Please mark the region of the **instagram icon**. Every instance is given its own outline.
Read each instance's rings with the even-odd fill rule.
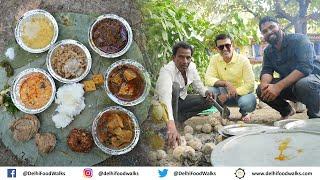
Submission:
[[[84,177],[89,178],[91,178],[93,175],[93,170],[90,168],[85,168],[83,171],[83,173]]]

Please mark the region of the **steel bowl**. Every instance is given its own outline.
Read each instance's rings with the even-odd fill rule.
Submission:
[[[138,104],[142,102],[148,95],[150,88],[151,84],[149,75],[145,68],[139,63],[133,60],[129,59],[124,59],[119,61],[118,61],[109,66],[105,74],[105,81],[104,86],[108,96],[111,100],[120,105],[125,106],[133,106]],[[145,84],[143,93],[136,99],[131,101],[127,101],[120,99],[115,95],[113,94],[109,88],[108,84],[109,76],[110,76],[112,71],[117,67],[121,66],[124,65],[129,65],[133,66],[137,68],[140,74],[139,74],[144,80],[144,82]]]
[[[121,56],[127,52],[130,47],[132,43],[133,38],[133,34],[130,26],[126,20],[125,19],[114,14],[106,14],[98,17],[91,25],[89,29],[88,36],[88,40],[91,48],[102,57],[111,58],[115,58]],[[95,25],[105,19],[113,19],[117,20],[122,23],[125,27],[128,34],[128,41],[125,47],[121,50],[115,53],[108,53],[104,52],[101,50],[94,44],[92,34],[93,36],[92,32]]]
[[[41,112],[45,110],[50,106],[54,99],[55,98],[56,88],[54,81],[50,75],[50,74],[45,71],[45,70],[38,68],[30,68],[21,72],[14,78],[12,87],[10,92],[12,100],[16,107],[23,112],[30,114],[36,114]],[[49,81],[52,87],[52,92],[51,96],[49,100],[43,107],[36,109],[32,109],[25,107],[20,98],[20,87],[24,81],[28,76],[29,75],[33,73],[40,73],[44,75]]]
[[[104,152],[111,155],[119,155],[124,154],[132,150],[136,145],[139,139],[140,135],[140,129],[138,121],[134,114],[128,110],[119,106],[110,106],[112,107],[108,107],[103,111],[98,114],[94,120],[92,126],[92,134],[95,144]],[[110,148],[101,143],[98,137],[97,130],[98,123],[102,115],[107,112],[111,112],[114,111],[119,111],[123,112],[128,115],[131,119],[134,125],[134,135],[133,139],[129,145],[121,149],[116,149]]]
[[[17,24],[15,28],[15,38],[17,42],[20,46],[23,49],[31,53],[41,53],[46,51],[56,42],[58,35],[58,25],[54,17],[48,12],[44,10],[39,9],[35,9],[27,12],[22,16],[19,19]],[[21,26],[23,22],[27,20],[31,17],[37,15],[43,15],[49,19],[52,23],[54,28],[54,35],[51,41],[48,45],[43,48],[38,49],[34,49],[29,47],[22,41],[21,34]]]
[[[52,46],[49,51],[47,56],[46,61],[47,68],[50,74],[57,80],[63,83],[75,83],[80,81],[86,77],[90,71],[92,64],[92,59],[89,50],[81,43],[75,40],[67,39],[58,42]],[[67,79],[61,76],[57,73],[54,70],[51,63],[51,59],[53,54],[56,49],[63,45],[66,45],[69,44],[75,45],[81,48],[85,54],[86,56],[87,65],[86,69],[81,76],[78,77],[73,79]]]

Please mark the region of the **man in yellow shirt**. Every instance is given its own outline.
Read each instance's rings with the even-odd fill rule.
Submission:
[[[254,74],[249,60],[245,57],[235,52],[232,43],[232,39],[229,35],[225,34],[221,34],[215,37],[215,43],[219,54],[214,55],[211,59],[205,75],[205,85],[213,88],[209,89],[218,97],[217,100],[220,105],[227,106],[239,106],[243,121],[248,122],[251,120],[250,113],[255,110],[256,104],[256,99],[254,93]]]

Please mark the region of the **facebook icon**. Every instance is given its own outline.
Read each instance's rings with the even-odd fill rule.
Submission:
[[[15,178],[16,176],[16,169],[7,169],[7,177],[10,178]]]

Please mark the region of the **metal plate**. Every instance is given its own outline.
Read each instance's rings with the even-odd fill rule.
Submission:
[[[318,118],[314,119],[302,120],[300,120],[292,122],[289,123],[284,126],[285,129],[291,129],[300,130],[316,132],[320,132],[320,119]]]
[[[240,135],[248,133],[258,132],[270,130],[279,129],[279,127],[267,126],[262,125],[258,124],[232,124],[234,125],[223,126],[225,127],[221,130],[222,134],[227,135],[231,135],[233,136]]]
[[[211,153],[211,162],[213,166],[320,166],[320,143],[314,143],[320,141],[320,132],[309,132],[297,130],[288,130],[281,129],[277,130],[271,130],[267,132],[259,133],[251,133],[232,137],[218,144]],[[280,157],[285,157],[281,160],[278,160]],[[280,148],[283,150],[281,154]]]
[[[150,78],[148,73],[146,69],[139,63],[133,60],[129,59],[125,59],[116,62],[109,66],[105,74],[105,82],[104,86],[107,93],[107,94],[111,100],[120,105],[125,106],[133,106],[138,104],[142,102],[148,96],[151,84],[150,83]],[[143,77],[145,85],[144,91],[140,97],[132,101],[125,101],[117,98],[110,90],[108,84],[108,78],[111,73],[113,69],[122,65],[131,65],[135,67],[139,70],[141,74],[139,74]]]
[[[284,119],[286,120],[282,120],[274,122],[274,126],[282,128],[284,128],[285,125],[292,122],[302,120],[300,119]]]
[[[140,130],[138,122],[134,114],[128,110],[119,106],[113,106],[106,108],[106,109],[98,114],[93,122],[92,127],[92,134],[95,144],[104,152],[111,155],[119,155],[124,154],[132,150],[136,145],[139,139],[140,135]],[[104,145],[99,141],[97,133],[97,128],[98,122],[100,118],[105,112],[109,112],[110,111],[120,111],[125,113],[130,117],[134,124],[134,137],[132,141],[129,145],[122,149],[120,149],[118,150],[109,148]]]
[[[30,68],[21,72],[14,78],[12,87],[10,93],[12,100],[16,107],[23,112],[30,114],[36,114],[41,112],[45,110],[50,106],[54,99],[56,91],[56,87],[54,81],[50,75],[45,70],[38,68]],[[32,109],[26,108],[20,99],[20,88],[21,84],[28,75],[33,73],[40,73],[42,74],[49,80],[52,87],[52,92],[51,96],[49,100],[43,107],[36,109]]]
[[[35,9],[27,12],[21,17],[19,19],[17,24],[15,28],[15,37],[17,42],[20,46],[22,48],[27,51],[31,53],[41,53],[46,51],[50,48],[52,44],[54,44],[57,39],[59,30],[58,29],[58,25],[54,17],[48,12],[44,10],[39,9]],[[24,43],[21,38],[21,26],[23,22],[32,16],[39,15],[43,15],[48,18],[51,22],[54,28],[54,33],[53,37],[51,41],[46,47],[39,49],[33,49],[24,44]]]
[[[75,40],[67,39],[58,42],[52,46],[52,47],[49,51],[46,60],[46,64],[49,72],[54,78],[63,83],[73,83],[78,82],[85,78],[88,74],[90,71],[92,63],[92,59],[89,51],[83,44]],[[86,55],[87,65],[86,69],[81,76],[78,77],[73,79],[67,79],[62,77],[53,70],[51,63],[51,57],[53,54],[54,50],[63,45],[66,45],[69,44],[75,45],[81,48],[85,54]]]
[[[125,19],[114,14],[106,14],[98,17],[91,25],[89,29],[88,36],[88,40],[91,48],[102,57],[111,58],[115,58],[121,56],[127,52],[131,45],[133,37],[133,34],[130,26],[126,20]],[[94,26],[103,19],[115,19],[121,22],[125,27],[127,31],[128,35],[128,41],[126,45],[123,49],[118,52],[114,53],[106,53],[102,51],[94,44],[92,36],[92,31]]]

